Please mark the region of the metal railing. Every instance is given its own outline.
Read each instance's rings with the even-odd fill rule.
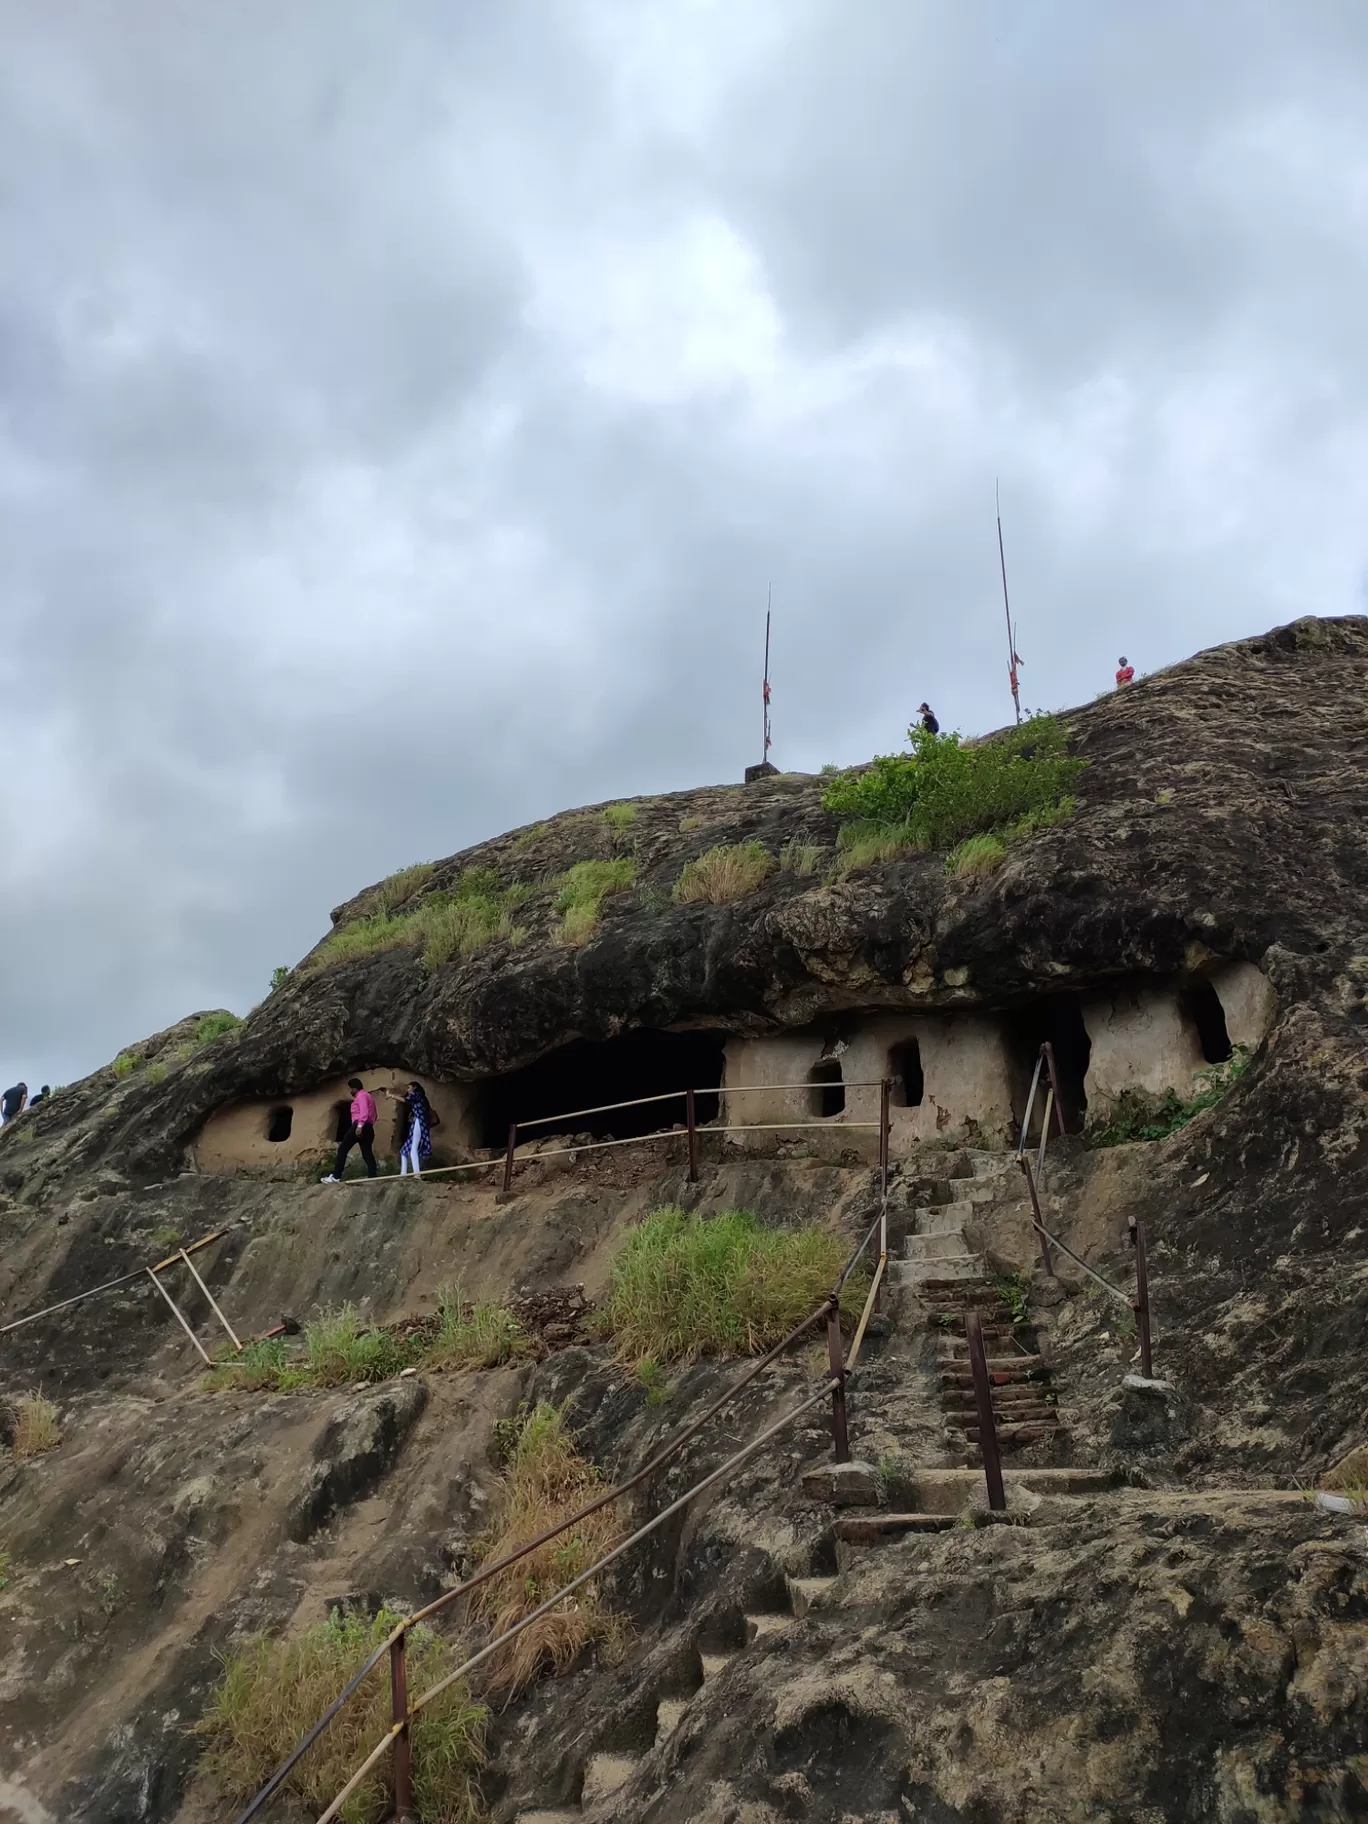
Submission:
[[[385,1656],[390,1658],[391,1724],[316,1823],[331,1824],[361,1781],[391,1749],[394,1816],[403,1821],[412,1809],[411,1727],[414,1717],[443,1690],[467,1675],[706,1490],[713,1487],[821,1401],[830,1396],[834,1460],[850,1461],[846,1386],[857,1365],[871,1316],[877,1307],[887,1268],[887,1127],[880,1157],[878,1214],[847,1259],[828,1296],[784,1338],[750,1366],[700,1415],[655,1453],[643,1467],[572,1514],[401,1621],[371,1655],[239,1815],[235,1824],[249,1824]],[[825,1321],[829,1369],[800,1402],[532,1611],[492,1640],[415,1699],[408,1697],[405,1637],[412,1628],[447,1609],[514,1564],[645,1483],[709,1424],[739,1393]],[[841,1293],[876,1238],[879,1250],[868,1290],[847,1351],[842,1347]],[[885,1114],[889,1085],[881,1084]]]
[[[1037,1186],[1029,1157],[1018,1157],[1025,1177],[1032,1209],[1032,1223],[1038,1238],[1042,1264],[1049,1275],[1055,1275],[1051,1248],[1066,1255],[1109,1295],[1129,1309],[1135,1317],[1139,1334],[1142,1371],[1147,1378],[1152,1378],[1153,1370],[1151,1316],[1148,1281],[1146,1236],[1143,1223],[1129,1223],[1130,1237],[1135,1254],[1136,1293],[1133,1299],[1098,1272],[1068,1245],[1048,1231],[1042,1220]]]
[[[1032,1114],[1043,1068],[1047,1072],[1048,1081],[1042,1116],[1039,1149],[1036,1165],[1037,1175],[1043,1175],[1052,1113],[1056,1120],[1060,1138],[1066,1135],[1057,1069],[1052,1042],[1046,1041],[1039,1047],[1020,1132],[1017,1157],[1019,1161],[1027,1154]]]

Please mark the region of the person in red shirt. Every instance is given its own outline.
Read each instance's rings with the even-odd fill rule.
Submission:
[[[1123,655],[1119,660],[1119,667],[1115,675],[1117,687],[1122,687],[1128,685],[1133,681],[1135,674],[1135,669]]]
[[[377,1176],[377,1167],[373,1150],[374,1129],[377,1118],[377,1105],[371,1092],[365,1089],[360,1079],[348,1080],[348,1088],[354,1093],[350,1109],[350,1127],[338,1144],[333,1173],[324,1179],[323,1183],[336,1183],[342,1180],[348,1155],[353,1146],[359,1143],[361,1154],[366,1166],[367,1176],[373,1178]]]

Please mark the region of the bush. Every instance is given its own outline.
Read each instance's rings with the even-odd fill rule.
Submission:
[[[240,1027],[244,1023],[239,1017],[226,1010],[221,1010],[207,1015],[198,1022],[194,1034],[194,1043],[198,1046],[202,1046]]]
[[[306,1367],[312,1385],[325,1386],[387,1379],[409,1364],[411,1350],[386,1330],[364,1326],[355,1307],[347,1302],[336,1310],[323,1312],[305,1327]]]
[[[624,1360],[678,1363],[703,1355],[761,1354],[809,1313],[826,1296],[850,1249],[845,1237],[829,1229],[768,1230],[746,1211],[733,1211],[707,1218],[664,1207],[625,1236],[614,1257],[601,1322]],[[865,1292],[852,1284],[847,1302],[856,1306]]]
[[[946,870],[952,877],[973,879],[989,876],[1005,857],[1005,845],[1002,838],[993,834],[980,834],[966,838],[947,855]]]
[[[493,869],[469,869],[451,892],[429,894],[404,910],[377,911],[360,918],[329,935],[306,962],[311,970],[398,946],[420,947],[429,968],[439,967],[456,955],[470,956],[500,935],[516,943],[525,934],[513,922],[513,914],[527,899],[531,889],[518,882],[503,889]]]
[[[280,965],[274,968],[271,973],[270,982],[270,992],[274,993],[288,981],[292,972],[289,966]]]
[[[842,825],[838,834],[837,847],[837,868],[843,873],[879,862],[913,850],[918,846],[906,826],[881,826],[864,820]]]
[[[948,848],[970,835],[1028,828],[1021,820],[1041,812],[1062,813],[1085,762],[1067,752],[1067,732],[1057,717],[1041,715],[973,747],[962,746],[956,733],[932,734],[916,726],[910,731],[911,753],[877,757],[865,771],[836,774],[823,793],[824,808],[869,832],[897,832],[901,843],[918,848]]]
[[[501,1487],[502,1505],[497,1533],[486,1542],[482,1557],[494,1562],[556,1524],[600,1494],[603,1485],[597,1471],[580,1456],[561,1408],[542,1402],[524,1416],[511,1445]],[[505,1631],[620,1542],[624,1533],[611,1503],[489,1580],[472,1599],[473,1612],[496,1634]],[[590,1582],[528,1629],[491,1659],[491,1688],[511,1698],[545,1669],[557,1674],[569,1667],[586,1645],[596,1640],[618,1642],[623,1624],[607,1610],[596,1582]]]
[[[638,808],[635,804],[623,801],[606,807],[602,815],[614,834],[621,833],[635,823],[638,815]]]
[[[1229,1060],[1194,1073],[1194,1082],[1200,1086],[1194,1096],[1185,1100],[1171,1087],[1158,1097],[1133,1088],[1122,1092],[1111,1106],[1107,1127],[1088,1135],[1091,1146],[1098,1147],[1166,1138],[1204,1110],[1216,1104],[1247,1069],[1252,1055],[1249,1046],[1235,1045]]]
[[[57,1447],[62,1442],[57,1407],[40,1392],[19,1397],[14,1403],[15,1419],[11,1447],[14,1457],[20,1460],[32,1459]]]
[[[195,1730],[208,1740],[201,1769],[228,1798],[241,1801],[255,1792],[375,1649],[385,1641],[401,1617],[383,1608],[372,1620],[334,1609],[328,1619],[292,1640],[250,1639],[223,1660],[224,1671]],[[410,1726],[415,1803],[425,1824],[474,1824],[483,1812],[476,1778],[485,1758],[486,1709],[473,1703],[465,1686],[457,1682],[421,1711]],[[289,1776],[285,1786],[315,1814],[327,1806],[390,1725],[389,1661],[383,1659]],[[418,1697],[454,1668],[452,1650],[421,1623],[408,1632],[406,1658],[410,1697]],[[375,1824],[389,1809],[387,1757],[364,1780],[341,1811],[346,1824]]]
[[[443,1287],[439,1289],[438,1333],[421,1351],[421,1366],[432,1368],[492,1368],[527,1352],[533,1340],[506,1306],[493,1302],[465,1304],[458,1288]]]
[[[120,1052],[111,1065],[112,1073],[116,1079],[123,1079],[130,1075],[137,1069],[140,1059],[126,1052]]]
[[[636,863],[626,857],[613,860],[587,860],[576,863],[555,883],[558,889],[552,909],[561,916],[561,924],[556,934],[556,941],[566,945],[578,945],[587,941],[597,927],[600,905],[610,895],[630,888],[636,877]]]
[[[673,890],[675,903],[704,903],[717,905],[732,902],[755,890],[774,871],[775,859],[762,843],[753,840],[742,844],[716,846],[684,866]]]

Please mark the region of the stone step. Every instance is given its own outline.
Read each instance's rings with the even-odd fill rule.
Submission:
[[[1026,1425],[1042,1424],[1055,1425],[1057,1418],[1057,1408],[1042,1402],[1034,1406],[994,1407],[994,1422],[999,1433]],[[944,1411],[944,1417],[951,1426],[968,1431],[977,1429],[977,1413],[971,1406],[953,1411]]]
[[[1039,1441],[1045,1437],[1064,1430],[1064,1426],[1055,1423],[1031,1422],[1029,1423],[996,1425],[996,1430],[999,1444],[1022,1445]],[[981,1441],[978,1426],[964,1427],[964,1434],[969,1444],[977,1444]]]
[[[991,1396],[995,1410],[1009,1408],[1014,1411],[1023,1406],[1047,1405],[1046,1388],[1039,1382],[1027,1382],[990,1384]],[[971,1386],[941,1389],[941,1405],[945,1410],[974,1409],[976,1396]]]
[[[791,1611],[795,1618],[800,1619],[807,1615],[837,1580],[835,1576],[815,1576],[802,1578],[788,1577],[786,1582]]]
[[[717,1677],[735,1656],[735,1650],[731,1651],[707,1653],[700,1651],[699,1658],[703,1678],[705,1682]]]
[[[690,1699],[683,1697],[674,1697],[660,1699],[657,1708],[657,1722],[656,1745],[658,1748],[667,1741],[682,1720],[690,1705]]]
[[[914,1532],[931,1532],[948,1530],[956,1524],[956,1516],[918,1512],[914,1513],[883,1513],[876,1516],[843,1519],[835,1522],[836,1537],[850,1544],[877,1544],[887,1537]]]
[[[591,1755],[586,1766],[581,1795],[581,1808],[586,1811],[619,1789],[636,1770],[640,1763],[639,1757],[604,1753]]]
[[[770,1637],[786,1630],[792,1626],[794,1618],[791,1611],[750,1613],[744,1616],[748,1642],[753,1643]]]
[[[516,1817],[516,1824],[583,1824],[583,1813],[579,1810],[538,1810],[519,1812]]]
[[[989,1358],[987,1364],[990,1379],[995,1386],[1035,1379],[1044,1379],[1047,1373],[1042,1357],[1035,1355],[1017,1357]],[[957,1361],[952,1365],[943,1366],[940,1371],[942,1387],[972,1387],[972,1372],[967,1363],[967,1348],[961,1366]]]
[[[890,1262],[890,1276],[894,1284],[918,1286],[923,1289],[951,1280],[983,1281],[985,1277],[985,1266],[982,1256],[967,1255],[960,1259],[940,1259],[927,1262],[911,1260]]]
[[[1005,1482],[1043,1494],[1093,1497],[1116,1488],[1122,1480],[1117,1472],[1093,1469],[1020,1467],[1007,1466],[1004,1471]],[[946,1515],[952,1520],[984,1485],[982,1468],[926,1468],[916,1472],[914,1478],[915,1500],[923,1511]]]
[[[978,1258],[972,1255],[966,1243],[962,1229],[958,1228],[938,1233],[922,1233],[908,1236],[904,1243],[903,1258],[906,1262],[919,1261],[929,1262]]]
[[[924,1235],[947,1233],[961,1233],[963,1228],[964,1212],[955,1205],[918,1207],[913,1213],[915,1222],[915,1232]]]

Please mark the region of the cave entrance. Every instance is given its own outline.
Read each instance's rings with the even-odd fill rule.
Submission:
[[[282,1143],[289,1140],[291,1136],[293,1117],[293,1109],[289,1106],[274,1107],[269,1113],[266,1138],[269,1143]]]
[[[591,1134],[597,1139],[640,1137],[685,1122],[684,1098],[565,1119],[544,1120],[551,1116],[692,1088],[705,1092],[696,1096],[696,1119],[700,1124],[717,1119],[727,1034],[713,1031],[672,1032],[638,1029],[606,1041],[576,1040],[524,1068],[484,1083],[479,1120],[483,1146],[503,1148],[510,1123],[540,1123],[528,1131],[528,1140],[559,1134]]]
[[[1005,1034],[1010,1062],[1013,1116],[1019,1127],[1024,1117],[1031,1081],[1041,1045],[1049,1041],[1053,1048],[1059,1082],[1064,1130],[1069,1133],[1082,1132],[1087,1105],[1085,1079],[1092,1047],[1083,1019],[1080,995],[1059,993],[1008,1010],[1005,1016]],[[1047,1083],[1043,1070],[1031,1121],[1032,1138],[1039,1136]]]
[[[1195,1027],[1205,1062],[1210,1065],[1228,1061],[1232,1055],[1232,1047],[1227,1028],[1224,1010],[1214,985],[1205,978],[1197,978],[1185,988],[1181,996],[1182,1010]]]
[[[333,1137],[336,1144],[348,1138],[352,1132],[351,1105],[350,1100],[342,1100],[335,1103],[332,1108],[334,1131]]]
[[[845,1089],[842,1070],[839,1059],[822,1059],[809,1070],[808,1077],[810,1087],[808,1095],[809,1114],[825,1119],[843,1114],[845,1108]]]
[[[891,1106],[911,1109],[920,1106],[924,1100],[925,1086],[919,1044],[914,1038],[890,1048],[888,1067],[892,1084]]]

